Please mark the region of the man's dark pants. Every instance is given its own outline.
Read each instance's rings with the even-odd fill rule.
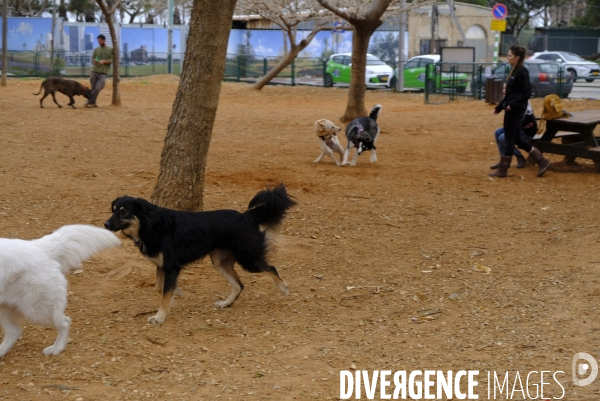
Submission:
[[[107,76],[106,74],[96,72],[92,71],[90,79],[91,84],[91,88],[93,92],[92,98],[88,100],[88,104],[96,104],[96,100],[101,90],[104,88]]]

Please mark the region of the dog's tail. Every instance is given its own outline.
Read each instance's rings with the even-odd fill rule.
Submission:
[[[34,95],[38,95],[42,92],[43,84],[45,82],[42,82],[40,86],[39,92],[37,93],[33,93]]]
[[[377,119],[381,110],[382,106],[380,104],[376,104],[372,109],[369,115],[369,118],[374,119],[372,120],[377,121]]]
[[[261,225],[269,229],[273,229],[280,225],[288,210],[297,204],[287,193],[286,189],[283,183],[279,183],[276,187],[272,188],[267,187],[267,189],[259,192],[254,197],[249,203],[248,210],[244,212],[244,215],[252,218],[257,225]]]
[[[119,246],[121,242],[113,233],[105,229],[88,225],[68,225],[60,228],[51,234],[32,241],[36,245],[40,248],[52,259],[57,261],[61,266],[62,271],[65,275],[71,270],[79,267],[81,263],[102,249]]]

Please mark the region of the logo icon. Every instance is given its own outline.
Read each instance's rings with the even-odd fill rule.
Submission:
[[[577,386],[586,386],[590,384],[595,380],[598,375],[598,365],[595,359],[590,355],[584,352],[580,352],[573,355],[572,366],[572,375],[573,383]],[[589,373],[588,377],[584,379],[579,379],[578,376],[583,376]],[[583,360],[586,362],[577,363],[581,360]]]

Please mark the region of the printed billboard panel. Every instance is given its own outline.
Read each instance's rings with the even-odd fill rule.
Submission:
[[[50,49],[50,45],[52,26],[52,20],[47,18],[30,18],[13,17],[8,18],[7,49],[14,51],[45,51]],[[0,18],[0,48],[2,41],[2,21]]]

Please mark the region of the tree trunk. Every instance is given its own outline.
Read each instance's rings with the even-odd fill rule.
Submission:
[[[224,73],[227,46],[236,0],[222,0],[217,7],[212,0],[194,0],[189,34],[180,83],[174,103],[160,163],[160,170],[158,180],[152,195],[152,201],[160,206],[184,210],[203,210],[203,189],[206,161]]]
[[[302,49],[297,46],[293,46],[289,53],[285,54],[281,60],[278,63],[253,85],[254,89],[260,90],[274,78],[287,66],[294,60]]]
[[[2,62],[1,69],[0,86],[6,86],[7,84],[8,57],[7,54],[7,35],[8,31],[7,27],[8,15],[8,0],[3,0],[2,22]]]
[[[352,42],[352,59],[350,87],[348,93],[348,98],[347,107],[344,114],[340,119],[343,122],[347,122],[359,117],[368,115],[364,103],[366,88],[365,78],[366,66],[366,56],[370,39],[374,31],[382,23],[378,20],[374,22],[362,22],[354,24],[354,30]]]
[[[120,74],[119,70],[120,58],[118,38],[115,29],[113,20],[112,15],[107,16],[107,21],[112,40],[113,48],[113,86],[112,101],[112,105],[117,106],[121,106],[120,87]]]
[[[282,59],[264,76],[256,82],[252,87],[258,90],[261,89],[274,78],[288,65],[298,56],[298,54],[308,46],[314,38],[318,32],[322,30],[322,26],[319,25],[318,21],[314,21],[316,25],[307,37],[301,40],[299,44],[294,43],[296,36],[295,34],[291,34],[285,35],[285,31],[283,31],[285,36],[289,37],[290,43],[290,49],[289,53],[286,51]],[[283,42],[287,45],[287,40]]]
[[[113,47],[113,86],[112,105],[117,106],[121,106],[120,89],[119,60],[120,61],[118,37],[115,30],[113,16],[117,9],[113,6],[110,12],[103,0],[97,0],[97,3],[100,7],[108,25]]]

